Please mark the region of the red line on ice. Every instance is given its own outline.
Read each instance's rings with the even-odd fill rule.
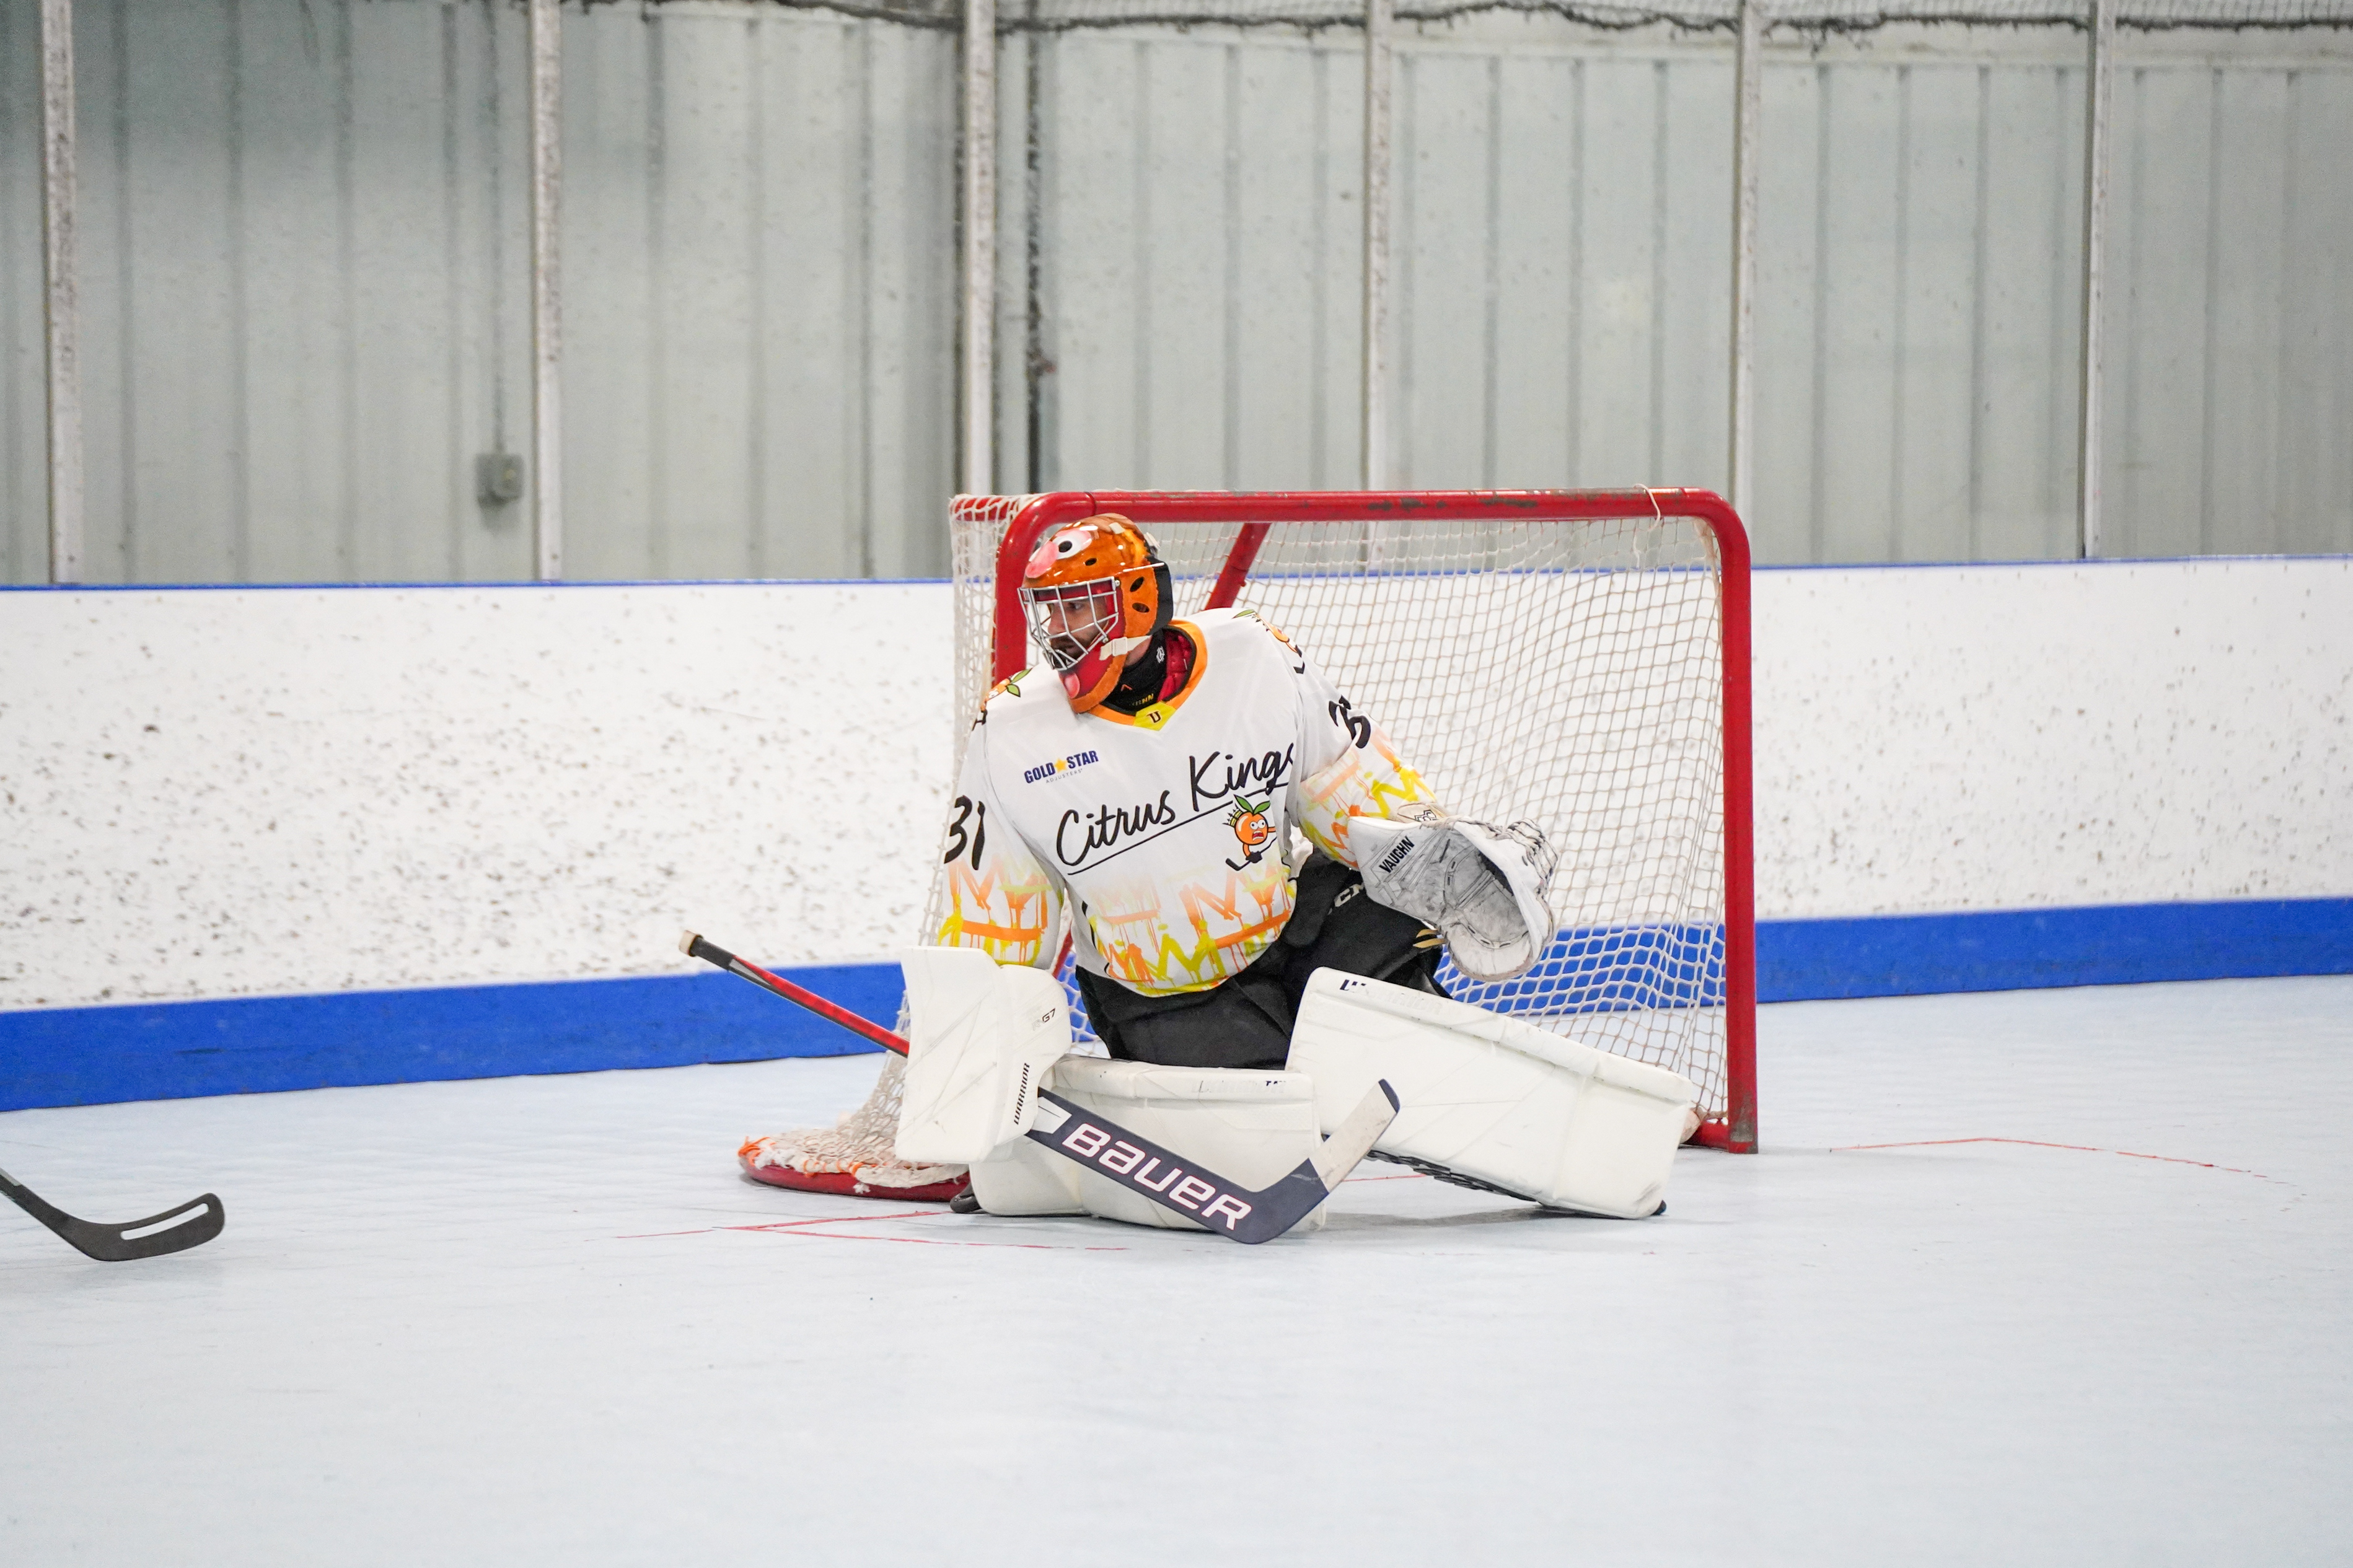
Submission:
[[[2116,1154],[2123,1157],[2184,1164],[2227,1173],[2247,1174],[2266,1182],[2274,1179],[2248,1169],[2221,1166],[2214,1163],[2179,1157],[2007,1137],[1978,1136],[1970,1137],[1832,1147],[1831,1152],[1853,1152],[1983,1143],[1995,1143],[2065,1151]]]
[[[877,1216],[865,1215],[720,1226],[709,1226],[674,1232],[637,1234],[620,1237],[615,1239],[650,1239],[731,1231],[778,1235],[813,1236],[818,1238],[868,1240],[937,1246],[1094,1251],[1126,1250],[1124,1247],[963,1240],[855,1234],[818,1230],[813,1227],[907,1219],[938,1218],[941,1211],[925,1209]]]

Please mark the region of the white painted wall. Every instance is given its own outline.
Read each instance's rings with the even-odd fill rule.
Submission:
[[[677,930],[691,921],[731,946],[783,962],[881,954],[915,930],[947,784],[949,592],[944,584],[206,590],[0,594],[0,1006],[644,973],[674,968]]]
[[[1756,722],[1758,912],[1762,918],[2243,898],[2353,896],[2353,559],[2331,558],[1763,572],[1756,578]]]
[[[946,584],[849,584],[0,593],[0,1006],[663,972],[681,964],[670,945],[684,922],[779,963],[876,957],[914,934],[943,803],[953,733]],[[2353,896],[2353,560],[1768,571],[1755,579],[1759,915],[1763,918],[2242,897]]]

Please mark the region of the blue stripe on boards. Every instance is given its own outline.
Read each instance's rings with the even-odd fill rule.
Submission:
[[[874,1049],[860,1038],[730,976],[709,974],[0,1012],[0,1110],[269,1090],[850,1054]],[[2353,899],[2161,904],[1768,921],[1758,928],[1758,991],[1763,1002],[2353,972]],[[1548,1014],[1723,1003],[1721,928],[1685,924],[1566,931],[1535,971],[1505,987],[1507,996],[1541,993]],[[902,988],[895,963],[792,968],[786,975],[872,1020],[894,1022]]]
[[[0,1110],[289,1089],[840,1055],[878,1049],[850,1032],[728,974],[685,975],[0,1012]],[[895,1026],[902,981],[894,963],[808,967],[782,971],[796,982],[886,1026]]]
[[[1762,1001],[1844,998],[2196,980],[2353,973],[2353,898],[2099,906],[1762,922],[1758,931],[1758,992]]]

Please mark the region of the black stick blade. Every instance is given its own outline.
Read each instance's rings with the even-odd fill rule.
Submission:
[[[225,1225],[225,1211],[217,1195],[209,1193],[175,1207],[125,1225],[103,1225],[76,1218],[45,1201],[4,1172],[0,1172],[0,1192],[86,1256],[100,1261],[123,1261],[163,1256],[194,1247],[219,1235]]]

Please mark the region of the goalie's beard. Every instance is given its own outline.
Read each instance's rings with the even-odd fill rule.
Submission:
[[[1191,642],[1171,626],[1154,632],[1144,648],[1119,655],[1109,653],[1107,641],[1085,643],[1061,633],[1047,637],[1046,647],[1074,711],[1082,714],[1103,706],[1130,716],[1181,689],[1193,666],[1195,651]],[[1084,650],[1071,665],[1060,662],[1074,647]]]
[[[1075,710],[1084,711],[1100,702],[1116,679],[1120,661],[1106,647],[1118,636],[1120,616],[1115,581],[1022,591],[1032,637],[1060,681]]]
[[[1060,679],[1073,713],[1085,714],[1099,707],[1112,692],[1121,674],[1121,660],[1100,643],[1091,647],[1077,663],[1060,671]]]

